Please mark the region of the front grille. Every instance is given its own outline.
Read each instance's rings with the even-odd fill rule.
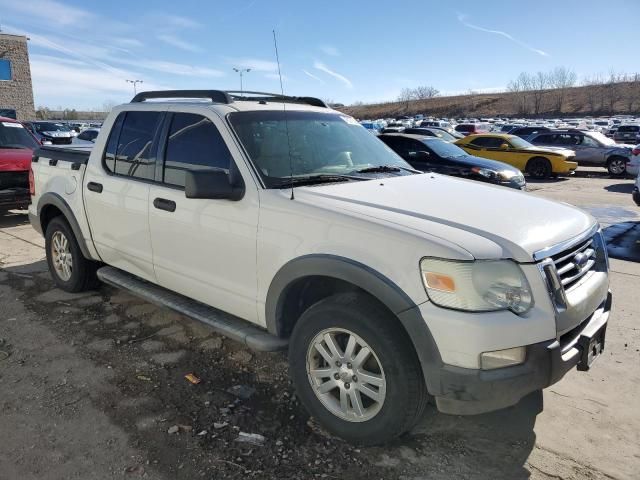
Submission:
[[[562,285],[566,291],[571,289],[575,285],[596,266],[597,257],[596,252],[597,245],[594,243],[595,237],[592,237],[587,240],[579,244],[552,256],[551,258],[555,266]]]

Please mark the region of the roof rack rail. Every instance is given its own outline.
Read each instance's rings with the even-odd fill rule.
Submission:
[[[225,92],[235,100],[252,101],[276,101],[290,103],[300,103],[323,108],[330,108],[323,100],[314,97],[300,96],[288,96],[276,93],[272,93],[251,91],[241,91],[229,90]]]
[[[209,99],[214,103],[231,104],[234,100],[247,101],[273,101],[291,103],[307,104],[313,106],[324,108],[329,108],[327,104],[321,99],[313,97],[309,97],[287,96],[275,93],[249,91],[197,90],[166,90],[164,91],[147,91],[136,94],[131,101],[131,103],[140,103],[151,99],[194,98]]]
[[[225,91],[219,90],[165,90],[163,91],[148,91],[137,93],[130,102],[133,103],[139,103],[151,99],[184,98],[198,98],[209,99],[213,102],[217,103],[228,104],[233,103],[233,99]]]

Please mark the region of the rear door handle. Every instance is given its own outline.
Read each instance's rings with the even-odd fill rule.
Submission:
[[[161,198],[155,198],[153,202],[154,207],[158,209],[163,210],[170,212],[174,212],[176,209],[176,203],[173,201]]]
[[[87,185],[88,190],[99,193],[102,193],[103,189],[103,185],[99,183],[93,182],[89,182]]]

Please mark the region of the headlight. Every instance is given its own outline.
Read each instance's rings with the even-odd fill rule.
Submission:
[[[470,262],[425,258],[420,263],[423,282],[429,297],[434,304],[443,307],[476,312],[504,310],[510,310],[517,314],[526,313],[534,304],[533,298],[530,287],[520,267],[514,262],[510,260],[484,261],[474,261]]]
[[[472,171],[487,178],[493,179],[497,176],[495,172],[491,170],[485,168],[475,167],[474,167],[470,170]]]

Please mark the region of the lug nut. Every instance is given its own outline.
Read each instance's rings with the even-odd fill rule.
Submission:
[[[354,375],[352,378],[353,383],[354,382],[357,382],[358,381],[357,376]]]
[[[340,375],[337,373],[334,374],[334,379],[338,380],[340,379]]]
[[[350,370],[352,368],[352,364],[350,363],[348,363],[347,366]]]
[[[336,365],[337,367],[341,367],[342,365],[343,364],[339,361],[336,361]]]
[[[346,383],[345,386],[346,389],[349,389],[350,387],[350,383]]]

